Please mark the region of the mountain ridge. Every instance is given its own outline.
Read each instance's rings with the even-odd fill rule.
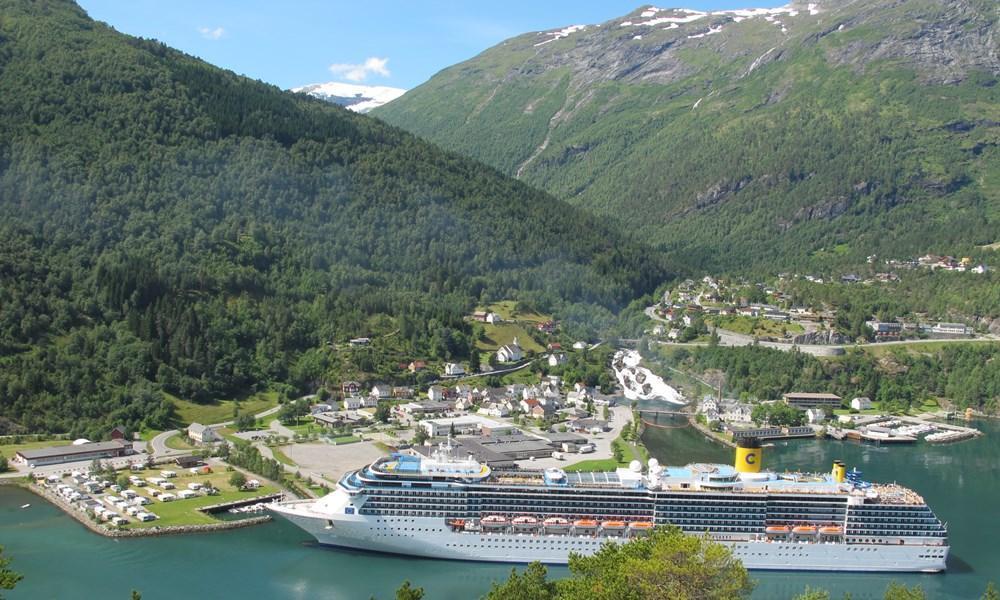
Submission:
[[[396,102],[373,112],[375,116],[483,161],[574,204],[619,221],[681,260],[706,270],[787,269],[862,262],[868,254],[895,255],[939,248],[946,253],[970,242],[988,243],[1000,209],[1000,182],[989,165],[996,160],[1000,58],[997,54],[997,6],[977,0],[903,0],[897,1],[796,3],[777,9],[706,12],[645,6],[599,25],[527,33],[508,40],[440,73]],[[900,228],[901,218],[919,225],[911,230]]]
[[[474,161],[446,151],[369,117],[225,71],[155,41],[127,36],[91,19],[72,1],[0,1],[0,241],[0,433],[57,431],[97,440],[117,424],[131,430],[168,428],[173,424],[168,394],[205,404],[271,388],[287,397],[310,393],[347,369],[391,380],[402,376],[393,369],[404,356],[461,361],[474,349],[473,329],[464,318],[479,302],[508,298],[547,308],[561,307],[565,328],[581,331],[606,326],[617,308],[655,287],[668,272],[660,261],[595,218]],[[375,352],[339,353],[336,345],[350,338],[396,329],[399,356]]]

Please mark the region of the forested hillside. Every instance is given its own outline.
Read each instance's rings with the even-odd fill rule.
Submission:
[[[287,381],[291,391],[308,392],[326,376],[326,345],[369,332],[372,320],[405,319],[412,335],[401,342],[416,355],[465,356],[472,343],[461,317],[482,299],[520,298],[551,309],[563,309],[574,323],[598,322],[637,294],[650,290],[668,274],[643,248],[627,243],[600,221],[475,162],[444,151],[374,119],[234,75],[152,41],[128,37],[90,19],[75,4],[65,1],[0,0],[0,431],[65,431],[99,437],[109,425],[165,427],[171,418],[162,390],[203,403]]]
[[[930,252],[961,255],[974,245],[997,242],[1000,220],[1000,60],[997,3],[989,0],[823,0],[771,9],[706,12],[646,7],[602,24],[520,35],[448,69],[372,114],[495,166],[572,203],[619,221],[696,271],[741,273],[785,271],[862,264],[866,256],[911,257]]]

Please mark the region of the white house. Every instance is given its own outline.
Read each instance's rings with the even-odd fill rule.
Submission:
[[[343,406],[344,410],[352,411],[361,408],[363,405],[363,399],[359,396],[349,396],[344,398],[343,402]]]
[[[492,402],[486,404],[479,408],[477,412],[479,414],[492,417],[507,417],[510,413],[509,409],[503,402]]]
[[[444,388],[440,386],[431,386],[428,390],[428,399],[432,401],[440,401],[444,400]]]
[[[567,359],[565,354],[559,353],[554,353],[549,355],[548,362],[549,366],[554,367],[559,366],[565,364]]]
[[[873,405],[872,401],[867,397],[856,397],[851,400],[850,404],[851,408],[859,411],[871,409]]]
[[[819,408],[811,408],[806,410],[806,415],[807,419],[810,424],[816,424],[824,422],[827,418],[827,414],[823,409]]]
[[[515,336],[511,344],[503,345],[497,350],[496,357],[498,362],[503,363],[508,363],[521,361],[523,358],[523,351],[518,342],[518,340]]]
[[[741,422],[746,423],[752,421],[752,407],[750,404],[735,402],[723,404],[721,418],[728,422]]]
[[[361,398],[361,408],[370,408],[377,407],[380,397],[374,394]]]
[[[220,436],[215,431],[211,426],[208,426],[197,423],[192,423],[187,429],[187,434],[190,439],[197,443],[213,443],[221,440]]]
[[[392,388],[390,385],[383,383],[377,383],[372,386],[371,391],[371,395],[379,399],[389,398],[392,394]]]
[[[490,324],[497,324],[503,321],[501,317],[497,313],[493,312],[488,312],[485,318],[485,321]]]
[[[447,376],[460,376],[465,374],[464,368],[461,364],[457,363],[446,363],[444,369],[444,374]]]
[[[587,349],[588,346],[586,342],[581,341],[577,341],[572,346],[574,350],[582,350]]]

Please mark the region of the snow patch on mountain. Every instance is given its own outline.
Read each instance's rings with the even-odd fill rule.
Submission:
[[[383,105],[403,95],[407,90],[399,88],[384,86],[372,86],[352,84],[340,82],[327,82],[292,88],[292,92],[307,94],[325,101],[343,106],[353,111],[364,113]]]
[[[582,31],[588,27],[587,25],[573,25],[557,31],[549,32],[540,32],[539,35],[546,35],[553,36],[551,38],[535,44],[533,46],[540,46],[562,38],[568,37],[570,34]]]

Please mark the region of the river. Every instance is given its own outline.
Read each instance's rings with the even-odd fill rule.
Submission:
[[[8,597],[12,599],[128,598],[131,589],[139,589],[146,600],[172,599],[184,596],[295,599],[317,598],[344,599],[392,598],[395,589],[405,578],[426,589],[428,600],[477,598],[488,590],[492,580],[506,577],[511,566],[429,560],[360,553],[317,547],[304,532],[282,521],[246,529],[210,534],[156,538],[114,540],[96,536],[49,504],[21,489],[0,486],[0,542],[13,560],[12,567],[26,577]],[[990,577],[1000,580],[1000,546],[997,542],[1000,487],[1000,471],[996,463],[1000,450],[1000,423],[979,422],[987,437],[947,446],[921,445],[883,449],[846,442],[796,441],[766,449],[765,460],[774,469],[825,470],[836,457],[862,469],[869,479],[898,481],[917,489],[950,527],[953,554],[946,575],[870,575],[817,573],[752,573],[758,584],[754,599],[790,598],[809,585],[852,594],[855,600],[878,597],[891,579],[924,586],[930,598],[978,599]],[[666,464],[682,464],[692,461],[729,461],[730,450],[708,442],[692,428],[648,430],[644,438],[653,455]],[[553,568],[552,575],[564,576],[565,568]]]

